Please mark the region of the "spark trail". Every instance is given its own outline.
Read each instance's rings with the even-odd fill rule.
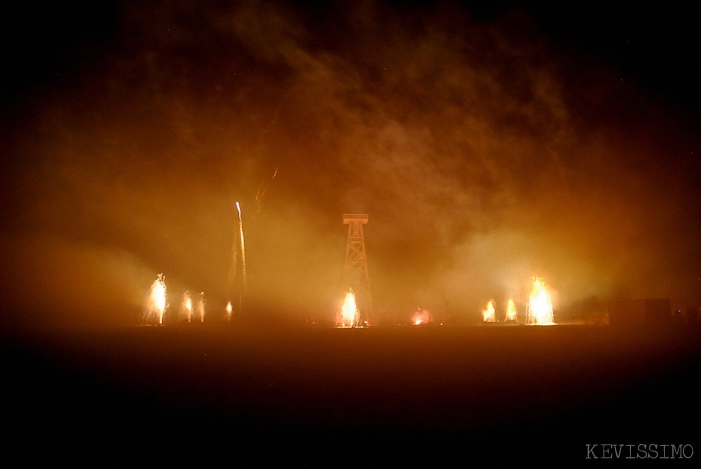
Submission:
[[[255,216],[259,215],[261,211],[263,198],[265,195],[267,186],[264,180],[260,185],[257,192],[255,199],[256,207],[256,211]],[[275,179],[279,168],[276,167],[271,178],[271,181]]]
[[[241,209],[238,200],[236,204],[238,215],[239,240],[235,235],[232,247],[232,259],[228,275],[227,288],[229,294],[233,294],[234,284],[237,274],[238,267],[237,269],[238,261],[237,263],[239,249],[241,250],[242,262],[242,268],[244,291],[246,288],[247,284],[245,260],[245,250],[244,233],[242,225]]]
[[[239,219],[240,243],[241,245],[242,261],[242,267],[243,275],[244,291],[246,290],[247,284],[246,268],[245,251],[244,233],[242,225],[241,209],[238,200],[236,203]]]

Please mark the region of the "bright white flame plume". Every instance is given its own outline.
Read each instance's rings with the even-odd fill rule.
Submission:
[[[355,294],[353,292],[351,288],[347,294],[346,294],[343,306],[342,305],[341,311],[340,326],[353,327],[357,322],[359,313],[356,304]]]
[[[495,322],[497,321],[496,316],[496,307],[495,300],[493,299],[488,302],[487,307],[485,311],[483,311],[483,320],[486,322]]]
[[[544,282],[542,278],[534,277],[533,284],[533,289],[531,293],[526,313],[526,324],[533,325],[550,325],[554,324],[554,315],[553,308],[550,296],[546,290]]]
[[[512,298],[508,300],[507,310],[506,321],[516,321],[517,319],[517,312],[515,304]]]
[[[150,295],[143,313],[142,324],[152,324],[156,323],[160,325],[163,324],[167,307],[167,291],[163,274],[161,272],[153,283],[151,287]]]

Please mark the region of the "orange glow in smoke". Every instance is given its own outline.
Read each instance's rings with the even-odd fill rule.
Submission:
[[[486,322],[496,322],[496,316],[495,299],[494,301],[493,299],[488,302],[487,307],[485,311],[483,311],[483,320]]]
[[[232,320],[231,319],[232,309],[232,306],[230,300],[227,304],[226,309],[228,321]]]
[[[526,324],[535,325],[550,325],[554,324],[554,317],[553,308],[550,296],[545,288],[544,281],[540,278],[534,277],[533,286],[526,312]]]

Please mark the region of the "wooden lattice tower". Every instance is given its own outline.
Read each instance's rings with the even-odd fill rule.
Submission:
[[[346,293],[351,288],[355,294],[356,302],[360,317],[359,324],[371,323],[373,316],[373,310],[370,283],[364,239],[363,227],[368,221],[368,214],[344,214],[343,219],[343,223],[349,225],[348,237],[346,250],[345,263],[343,282],[343,287]]]

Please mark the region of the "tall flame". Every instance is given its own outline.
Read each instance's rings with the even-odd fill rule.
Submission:
[[[508,301],[507,310],[506,321],[516,321],[517,319],[517,311],[513,299],[509,299]]]
[[[487,307],[485,311],[483,311],[483,320],[486,322],[496,322],[496,315],[495,300],[493,299],[488,302]]]
[[[227,304],[226,308],[227,316],[227,320],[229,321],[231,320],[232,308],[232,307],[230,300]]]
[[[161,272],[151,286],[150,295],[142,317],[143,324],[151,324],[155,322],[159,324],[163,324],[166,308],[167,310],[167,291],[163,274]]]
[[[358,319],[358,310],[356,304],[355,294],[353,292],[351,288],[347,294],[346,294],[343,306],[342,305],[341,312],[340,325],[345,326],[349,326],[351,327],[355,325]]]
[[[182,321],[183,315],[190,323],[192,312],[192,302],[189,291],[186,291],[183,295],[183,297],[180,309],[180,316]]]
[[[534,277],[533,284],[533,289],[531,293],[526,313],[526,324],[541,325],[550,325],[554,324],[554,317],[553,308],[550,296],[546,290],[544,282],[542,278]]]

